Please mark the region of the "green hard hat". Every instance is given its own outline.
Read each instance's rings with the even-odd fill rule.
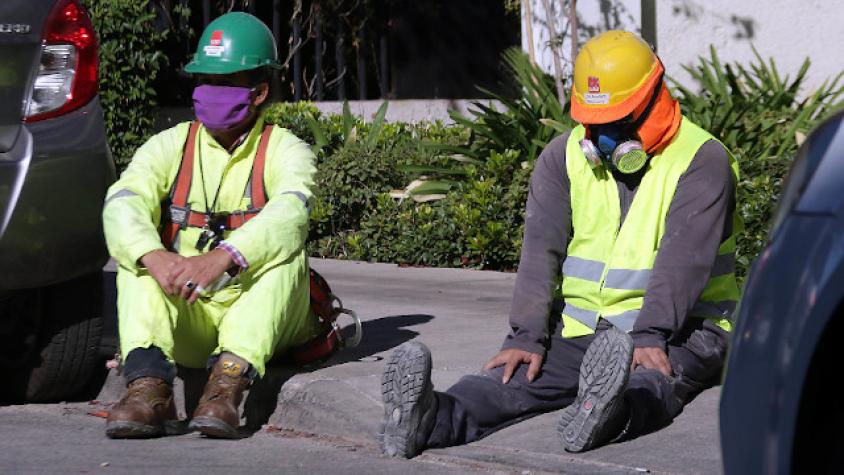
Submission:
[[[272,33],[263,22],[254,16],[243,12],[232,12],[218,17],[206,27],[199,41],[196,52],[191,62],[185,66],[185,71],[192,74],[198,73],[211,74],[227,74],[266,66],[279,68],[276,44]]]

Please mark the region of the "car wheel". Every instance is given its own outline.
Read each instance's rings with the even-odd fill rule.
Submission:
[[[22,346],[24,354],[11,359],[7,353],[1,362],[13,377],[6,398],[15,401],[38,402],[58,401],[71,398],[85,388],[92,375],[103,361],[98,352],[102,333],[102,272],[79,278],[35,292],[36,297],[29,296],[27,300],[35,309],[40,324],[36,330],[28,324],[30,332],[18,336],[35,344]],[[19,304],[16,309],[22,311]],[[28,326],[20,325],[22,329]]]

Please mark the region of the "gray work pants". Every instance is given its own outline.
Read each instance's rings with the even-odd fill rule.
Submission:
[[[558,322],[554,331],[540,375],[531,383],[526,380],[527,365],[521,365],[507,385],[502,383],[503,367],[463,377],[445,392],[436,392],[438,406],[436,423],[428,441],[428,447],[442,447],[465,444],[479,439],[512,424],[539,414],[564,408],[572,403],[577,395],[580,365],[587,347],[594,340],[595,334],[571,339],[561,337],[562,322]],[[668,343],[667,352],[674,372],[669,378],[658,371],[639,367],[631,374],[624,395],[628,408],[626,428],[615,440],[625,440],[654,431],[669,424],[697,394],[720,381],[729,334],[712,324],[695,319],[683,335]],[[598,329],[599,333],[607,328],[608,324],[602,321]]]

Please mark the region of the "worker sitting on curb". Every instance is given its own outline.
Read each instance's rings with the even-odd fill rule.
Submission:
[[[198,78],[193,97],[197,122],[181,124],[157,134],[140,147],[122,177],[109,189],[103,213],[107,246],[119,265],[117,278],[120,345],[124,358],[123,371],[129,386],[126,395],[110,410],[105,431],[112,438],[150,437],[165,434],[177,419],[172,390],[176,363],[191,368],[209,368],[211,373],[189,427],[212,437],[231,438],[238,437],[239,403],[254,378],[264,375],[266,362],[276,353],[306,343],[318,334],[317,320],[309,310],[309,268],[304,246],[315,170],[312,150],[287,130],[265,124],[261,110],[268,96],[271,69],[279,66],[274,36],[260,20],[245,13],[229,13],[214,20],[203,32],[195,57],[184,69]]]
[[[664,67],[647,43],[631,33],[611,30],[585,43],[574,64],[571,115],[580,125],[547,145],[533,171],[525,217],[525,234],[510,315],[511,334],[480,374],[465,376],[445,392],[434,392],[431,382],[431,354],[422,343],[410,342],[397,349],[388,360],[383,376],[384,419],[380,440],[383,453],[410,458],[427,448],[467,444],[524,418],[563,408],[557,430],[564,450],[578,452],[645,434],[668,424],[695,395],[719,381],[732,325],[731,316],[739,296],[735,273],[735,234],[741,226],[734,218],[738,163],[717,139],[681,115],[679,104],[670,94],[663,79]]]

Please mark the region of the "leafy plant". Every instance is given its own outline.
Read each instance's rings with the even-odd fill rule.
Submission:
[[[710,58],[701,58],[698,64],[684,67],[699,87],[695,91],[672,81],[683,111],[689,118],[720,139],[737,158],[741,171],[738,187],[738,212],[744,221],[746,229],[738,235],[738,261],[739,275],[743,276],[752,261],[765,245],[770,219],[778,201],[783,181],[797,152],[798,137],[806,133],[840,104],[844,88],[841,83],[843,73],[825,82],[815,92],[804,95],[804,83],[810,64],[807,58],[794,77],[780,75],[773,59],[766,61],[754,50],[756,60],[748,66],[722,63],[715,49],[710,48]]]
[[[86,0],[85,4],[90,14],[99,39],[99,55],[100,63],[99,94],[103,107],[108,142],[117,165],[121,169],[130,161],[135,149],[147,139],[153,129],[157,94],[151,85],[168,61],[160,49],[163,42],[173,33],[166,29],[161,30],[156,27],[156,14],[150,0]],[[187,17],[189,10],[179,6],[174,13]]]
[[[341,148],[345,148],[354,143],[361,143],[367,149],[371,150],[378,144],[382,128],[384,127],[388,101],[383,102],[377,111],[371,124],[367,127],[363,127],[364,123],[351,113],[348,101],[344,101],[342,117],[342,129],[340,137]],[[314,116],[306,115],[305,119],[314,137],[314,151],[319,153],[331,142],[325,132],[322,124]]]
[[[332,244],[339,245],[341,240],[348,258],[417,265],[484,268],[489,269],[514,269],[518,262],[523,232],[523,205],[526,198],[532,165],[520,159],[520,152],[510,150],[502,153],[493,152],[487,168],[470,167],[465,181],[439,201],[420,203],[408,199],[396,200],[384,194],[378,197],[375,208],[365,213],[358,231],[345,234]]]
[[[317,186],[316,196],[317,200],[325,210],[326,221],[318,224],[316,231],[317,237],[322,237],[342,231],[357,229],[359,222],[365,211],[373,207],[378,194],[388,192],[404,179],[404,175],[396,170],[393,150],[368,148],[365,143],[352,142],[325,159],[319,168],[316,177]]]
[[[557,135],[568,131],[576,125],[569,116],[568,102],[564,107],[557,95],[553,79],[532,63],[519,48],[510,48],[503,55],[504,63],[511,76],[511,95],[495,93],[486,89],[480,89],[493,102],[475,101],[471,104],[476,109],[469,118],[453,110],[450,115],[457,125],[464,127],[469,131],[468,141],[458,146],[447,144],[427,144],[443,156],[445,163],[438,167],[415,164],[402,168],[406,172],[420,174],[424,179],[422,184],[406,191],[409,196],[430,193],[444,193],[454,189],[458,183],[466,180],[470,167],[483,168],[484,164],[496,152],[500,153],[509,150],[517,151],[525,162],[533,163],[545,146]]]
[[[537,66],[531,63],[526,55],[519,48],[511,48],[504,52],[504,63],[512,78],[513,96],[497,93],[481,88],[487,97],[500,103],[502,111],[494,105],[474,100],[473,105],[477,110],[470,119],[455,111],[450,114],[453,120],[471,131],[470,140],[466,148],[455,150],[475,159],[485,159],[492,150],[501,151],[509,149],[520,151],[524,160],[532,163],[544,147],[562,130],[568,130],[576,125],[569,116],[568,103],[560,105],[566,99],[557,97],[553,80]],[[556,128],[549,124],[557,124]]]
[[[265,122],[274,124],[288,129],[299,138],[310,144],[315,144],[315,139],[312,132],[311,123],[311,119],[318,121],[322,119],[322,113],[313,102],[301,101],[299,102],[281,102],[275,103],[267,107],[264,116]]]

